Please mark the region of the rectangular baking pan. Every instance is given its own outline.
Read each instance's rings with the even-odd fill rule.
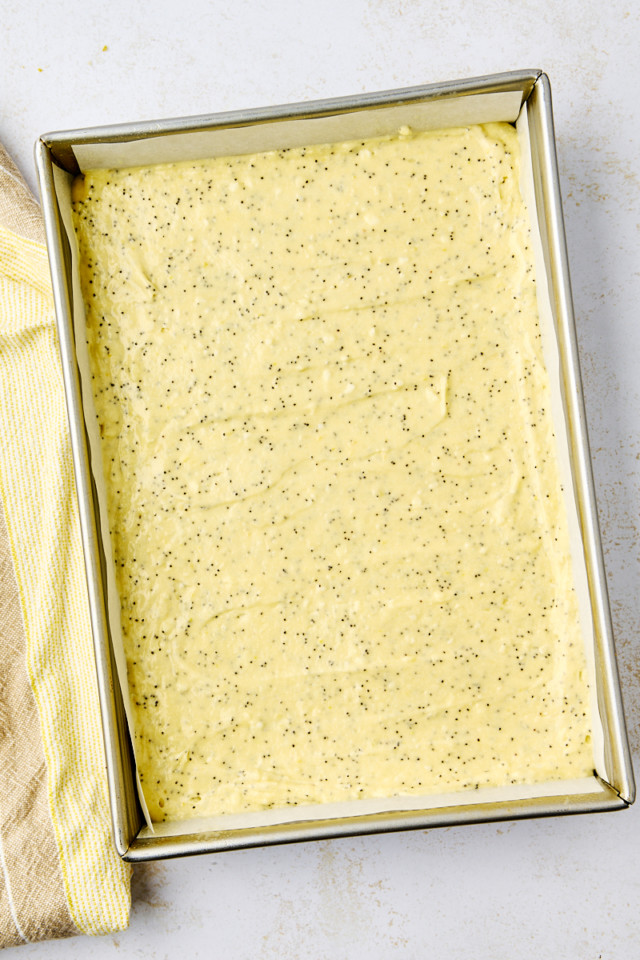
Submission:
[[[117,850],[126,861],[139,861],[275,843],[506,819],[626,808],[634,799],[635,791],[616,663],[583,404],[556,157],[549,80],[540,70],[528,70],[377,93],[196,117],[53,133],[42,136],[36,145],[36,162],[41,190],[71,434],[96,658],[114,836]],[[112,157],[111,166],[133,165],[210,156],[213,135],[219,155],[264,150],[283,144],[303,144],[313,121],[321,121],[322,142],[351,137],[331,134],[354,126],[354,137],[376,135],[390,110],[398,127],[415,107],[425,105],[432,127],[502,119],[514,121],[525,104],[539,232],[559,356],[562,400],[565,414],[567,442],[594,628],[594,664],[597,706],[603,733],[602,769],[594,770],[592,787],[576,793],[533,791],[531,796],[514,799],[493,798],[435,806],[327,818],[313,814],[315,819],[233,826],[225,829],[151,831],[146,824],[137,793],[134,763],[109,627],[106,561],[100,530],[96,484],[92,470],[76,349],[74,302],[80,288],[74,284],[72,254],[64,219],[64,195],[60,181],[92,166],[105,166],[95,158]]]

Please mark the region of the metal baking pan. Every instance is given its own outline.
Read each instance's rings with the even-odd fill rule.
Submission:
[[[617,672],[583,404],[556,157],[549,80],[540,70],[528,70],[378,93],[205,116],[53,133],[42,136],[36,146],[36,161],[42,195],[76,477],[96,657],[114,835],[117,849],[125,860],[138,861],[274,843],[495,820],[626,808],[634,799],[635,791]],[[70,181],[80,170],[98,166],[130,166],[244,152],[272,149],[279,146],[372,136],[406,122],[419,108],[432,128],[523,117],[531,147],[531,171],[541,249],[558,352],[562,401],[566,423],[566,441],[586,572],[594,638],[593,665],[598,714],[602,729],[602,760],[586,790],[565,794],[540,790],[516,799],[466,795],[461,803],[431,802],[420,809],[394,809],[358,815],[289,819],[215,829],[180,828],[153,832],[146,824],[137,793],[134,763],[110,634],[107,566],[83,403],[75,318],[79,289],[68,232]]]

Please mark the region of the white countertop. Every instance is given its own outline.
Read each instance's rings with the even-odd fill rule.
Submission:
[[[638,228],[640,220],[640,108],[638,103],[640,15],[631,0],[564,0],[519,0],[452,0],[434,5],[421,0],[234,0],[163,0],[147,5],[124,0],[78,5],[4,0],[0,30],[0,137],[34,188],[33,143],[41,132],[105,123],[203,113],[398,87],[520,68],[542,67],[551,80],[581,361],[612,608],[632,750],[640,751],[640,354]],[[490,960],[630,960],[640,955],[640,803],[626,812],[444,829],[226,853],[135,868],[130,930],[118,936],[29,945],[14,949],[16,958],[248,958],[312,960],[423,958]]]

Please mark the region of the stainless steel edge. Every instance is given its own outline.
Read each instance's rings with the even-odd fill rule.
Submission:
[[[125,858],[129,862],[137,862],[287,843],[305,841],[309,839],[331,839],[410,830],[424,830],[446,826],[565,815],[581,813],[594,813],[625,809],[629,807],[610,786],[604,794],[595,792],[591,795],[531,799],[527,801],[475,804],[464,807],[457,806],[445,807],[430,811],[400,811],[396,813],[284,824],[258,829],[223,831],[181,837],[139,837],[132,844]]]
[[[141,824],[141,819],[136,809],[131,760],[126,765],[126,725],[109,637],[102,585],[102,575],[89,456],[83,417],[79,375],[76,361],[69,279],[64,253],[65,241],[55,196],[51,158],[48,148],[41,140],[35,146],[35,158],[41,194],[57,324],[61,363],[66,398],[83,548],[104,740],[108,785],[115,845],[120,855],[124,857]]]
[[[257,123],[278,122],[286,119],[317,117],[359,110],[374,109],[388,105],[482,93],[521,91],[523,101],[528,98],[542,72],[537,69],[501,73],[475,78],[331,98],[250,109],[243,109],[189,117],[129,123],[47,133],[40,138],[50,151],[53,160],[65,169],[75,173],[78,169],[73,154],[73,144],[120,142],[223,127],[227,128]]]
[[[618,809],[633,801],[634,788],[614,654],[582,400],[556,162],[548,80],[540,70],[526,70],[464,80],[311,102],[142,123],[45,134],[36,148],[54,290],[78,490],[105,739],[112,816],[117,849],[123,859],[133,862],[268,844],[505,819]],[[75,173],[74,144],[137,139],[222,127],[229,127],[376,108],[397,103],[517,89],[524,100],[529,100],[537,118],[535,134],[545,170],[537,188],[542,190],[548,230],[549,257],[557,295],[556,302],[566,364],[570,374],[567,394],[577,472],[577,488],[595,599],[602,669],[605,676],[602,704],[613,740],[613,785],[604,784],[605,793],[492,804],[472,804],[435,810],[357,817],[176,837],[139,837],[143,822],[135,788],[129,739],[111,651],[103,590],[100,543],[74,347],[69,277],[63,251],[65,243],[53,187],[52,166],[54,162]]]
[[[596,635],[596,649],[603,681],[597,690],[600,709],[609,734],[610,754],[609,761],[613,775],[611,784],[625,802],[632,803],[635,798],[635,784],[624,716],[621,690],[616,658],[606,578],[599,525],[580,369],[559,176],[555,144],[550,82],[546,74],[541,74],[532,91],[529,101],[540,120],[532,126],[532,143],[543,167],[539,188],[543,199],[553,294],[555,299],[560,352],[565,374],[565,398],[575,474],[576,495],[582,528]]]

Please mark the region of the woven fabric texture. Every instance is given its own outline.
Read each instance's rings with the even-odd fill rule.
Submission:
[[[125,928],[128,922],[130,903],[130,870],[117,856],[111,836],[104,754],[77,505],[49,273],[40,210],[6,151],[0,151],[0,946],[81,933],[98,934]]]

